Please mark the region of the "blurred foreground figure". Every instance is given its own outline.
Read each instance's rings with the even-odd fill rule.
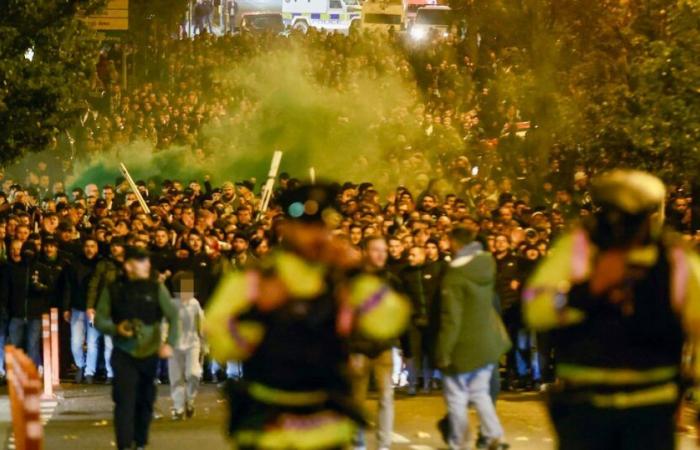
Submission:
[[[646,173],[631,171],[614,171],[595,179],[592,194],[597,209],[589,221],[560,240],[529,282],[524,294],[524,311],[527,322],[536,330],[553,330],[558,383],[551,392],[550,411],[559,439],[560,450],[667,450],[675,448],[675,430],[674,413],[683,394],[683,384],[700,374],[697,357],[700,332],[700,257],[682,246],[680,241],[662,231],[665,190],[661,181]]]
[[[360,259],[348,242],[332,237],[331,231],[341,219],[335,208],[336,194],[332,188],[320,186],[306,186],[284,193],[280,203],[289,218],[280,225],[281,248],[262,261],[258,269],[230,274],[223,279],[207,309],[206,327],[213,357],[217,360],[244,360],[244,380],[230,383],[228,392],[231,410],[229,430],[237,448],[331,449],[349,446],[358,425],[366,425],[360,405],[353,404],[347,376],[347,340],[358,333],[369,339],[386,340],[397,337],[404,330],[409,314],[409,304],[378,277],[359,273]]]

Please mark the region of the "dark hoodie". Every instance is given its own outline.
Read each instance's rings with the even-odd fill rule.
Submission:
[[[100,259],[97,256],[91,259],[86,258],[84,255],[80,255],[71,266],[67,278],[67,287],[64,292],[63,303],[64,310],[74,309],[79,311],[83,311],[87,310],[88,290],[89,283],[95,272],[96,267]]]
[[[49,286],[52,278],[47,266],[38,263],[33,253],[25,247],[22,251],[22,259],[18,262],[8,260],[2,279],[2,298],[6,299],[9,317],[28,320],[33,319],[40,319],[42,314],[47,312],[49,308]]]

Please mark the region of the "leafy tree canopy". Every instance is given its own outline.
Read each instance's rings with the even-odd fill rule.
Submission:
[[[105,0],[4,0],[2,4],[0,19],[0,165],[16,160],[27,152],[43,150],[59,133],[71,127],[85,107],[91,78],[95,71],[98,44],[97,35],[77,18],[78,11],[90,13],[103,6]]]
[[[500,102],[517,108],[521,117],[536,126],[528,137],[542,155],[554,148],[572,152],[581,160],[598,160],[602,158],[666,174],[675,173],[696,174],[700,167],[700,25],[700,0],[495,0],[484,2],[473,0],[453,0],[453,7],[460,11],[468,24],[469,50],[475,64],[490,67],[486,83]]]

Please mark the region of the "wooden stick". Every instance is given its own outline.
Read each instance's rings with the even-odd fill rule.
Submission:
[[[260,210],[258,216],[258,220],[267,211],[271,198],[275,180],[279,169],[283,153],[282,151],[274,151],[270,169],[266,183],[263,188],[261,198]]]
[[[145,213],[150,215],[151,213],[150,209],[144,199],[134,181],[123,162],[120,162],[120,170],[122,174],[126,179],[132,191],[136,196],[139,203]]]

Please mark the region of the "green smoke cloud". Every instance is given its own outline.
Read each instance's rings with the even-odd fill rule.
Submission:
[[[399,169],[388,164],[388,156],[401,150],[417,131],[411,110],[418,98],[406,65],[382,72],[383,64],[376,67],[363,66],[363,58],[349,58],[342,63],[353,64],[354,70],[342,71],[320,65],[315,60],[321,50],[298,43],[224,65],[215,76],[229,100],[229,113],[205,125],[200,132],[200,143],[207,156],[203,158],[194,156],[190,148],[173,146],[165,150],[155,150],[149,142],[138,142],[118,146],[106,154],[99,155],[77,165],[69,181],[70,185],[84,185],[90,182],[112,182],[119,175],[118,164],[123,160],[135,179],[144,179],[152,177],[187,180],[209,174],[215,183],[252,177],[262,180],[266,175],[272,154],[276,149],[284,152],[281,169],[299,178],[307,178],[309,167],[314,167],[318,178],[337,181],[372,181],[379,184],[390,182],[391,172]],[[384,52],[384,57],[391,58],[395,50],[388,45],[373,47],[372,52]]]

